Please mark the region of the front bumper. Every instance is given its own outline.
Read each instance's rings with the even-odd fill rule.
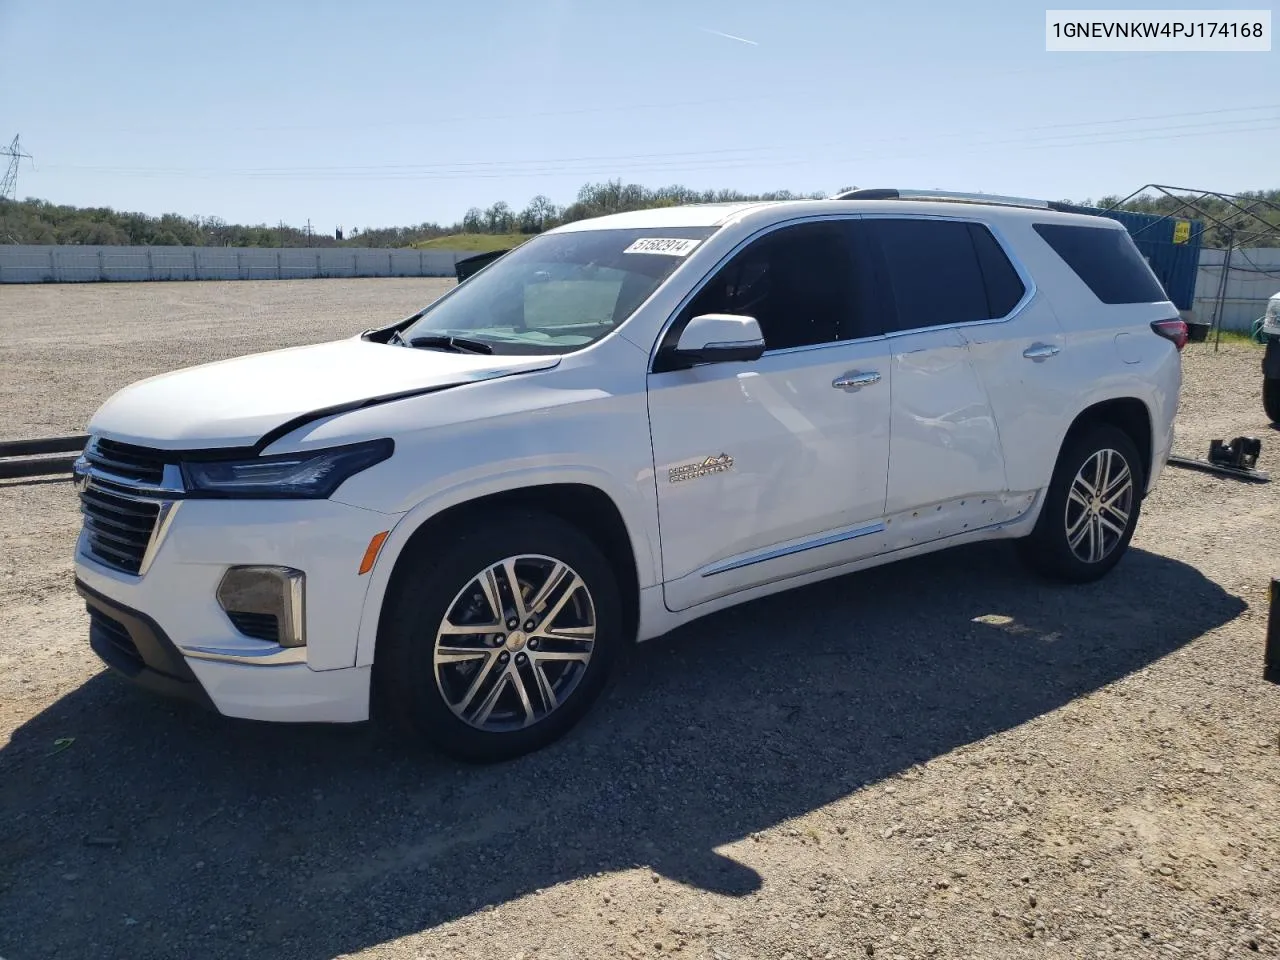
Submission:
[[[212,710],[213,704],[176,646],[152,619],[141,613],[116,604],[87,586],[77,578],[74,587],[85,600],[90,617],[90,647],[114,671],[140,686],[157,693],[193,701]]]
[[[80,536],[75,563],[77,586],[91,613],[90,643],[95,652],[118,673],[151,690],[203,703],[224,715],[263,720],[306,722],[353,722],[368,718],[370,668],[354,666],[368,578],[357,573],[364,552],[374,534],[393,528],[399,518],[330,501],[259,501],[185,500],[179,504],[144,576],[132,576],[99,563],[89,554],[86,536]],[[303,570],[307,575],[306,647],[280,649],[277,645],[240,634],[216,601],[217,586],[228,567],[245,564],[281,565]]]
[[[116,673],[150,692],[191,701],[227,716],[259,720],[293,722],[359,722],[368,718],[370,667],[315,672],[302,664],[268,667],[188,659],[153,620],[141,612],[122,607],[76,580],[76,589],[85,600],[90,613],[90,647]]]

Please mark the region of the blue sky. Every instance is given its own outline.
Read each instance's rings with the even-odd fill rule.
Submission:
[[[1044,51],[1044,6],[1027,2],[931,0],[875,4],[829,2],[505,0],[439,2],[248,0],[91,3],[74,0],[0,0],[0,140],[19,132],[36,165],[22,164],[18,194],[75,204],[220,217],[230,221],[311,224],[318,230],[452,220],[501,198],[518,210],[537,192],[567,203],[583,182],[616,177],[649,185],[831,191],[845,185],[925,187],[1075,199],[1127,192],[1150,181],[1226,190],[1280,188],[1280,51],[1246,54],[1051,54]]]

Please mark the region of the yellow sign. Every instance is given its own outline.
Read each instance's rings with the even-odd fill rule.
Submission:
[[[1173,239],[1173,243],[1178,244],[1184,244],[1189,242],[1191,230],[1191,221],[1187,220],[1176,220],[1174,224]]]

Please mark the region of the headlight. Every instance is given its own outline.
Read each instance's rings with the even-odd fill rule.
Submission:
[[[363,443],[308,452],[235,460],[188,461],[181,464],[187,490],[193,494],[217,497],[322,499],[329,497],[347,478],[390,457],[394,449],[393,441],[387,438]]]

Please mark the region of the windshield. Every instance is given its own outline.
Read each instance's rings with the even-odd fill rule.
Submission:
[[[441,338],[454,336],[489,347],[494,354],[564,354],[590,345],[617,328],[673,272],[690,252],[717,228],[660,228],[575,231],[537,236],[491,264],[436,303],[399,335],[408,344],[421,337],[420,346],[441,346]]]

